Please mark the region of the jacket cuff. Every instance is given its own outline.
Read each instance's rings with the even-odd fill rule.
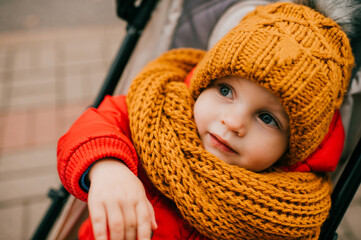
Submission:
[[[89,140],[81,145],[71,154],[67,168],[64,173],[65,181],[68,184],[63,186],[68,189],[68,191],[81,200],[86,201],[89,193],[81,187],[82,183],[82,178],[90,168],[92,164],[101,159],[108,158],[114,158],[119,159],[124,162],[131,171],[137,176],[137,166],[138,160],[136,152],[132,144],[128,144],[121,139],[108,137],[102,137]]]

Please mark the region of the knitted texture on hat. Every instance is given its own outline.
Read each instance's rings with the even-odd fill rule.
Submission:
[[[289,117],[290,123],[290,133],[289,150],[285,157],[288,164],[302,161],[313,152],[322,141],[327,132],[335,110],[339,108],[348,85],[353,64],[353,57],[349,41],[346,35],[334,21],[305,6],[288,3],[276,3],[265,6],[261,6],[249,14],[232,30],[213,47],[196,69],[193,76],[191,86],[193,97],[197,98],[201,91],[209,85],[212,80],[231,75],[252,80],[267,89],[278,97]]]
[[[314,173],[286,172],[273,168],[266,172],[260,173],[255,173],[236,166],[226,164],[205,150],[198,135],[193,115],[194,100],[189,89],[183,81],[189,72],[204,56],[204,52],[199,50],[185,49],[181,49],[168,52],[147,65],[143,70],[133,81],[127,97],[127,102],[133,142],[147,175],[157,189],[174,202],[184,218],[202,234],[212,239],[317,239],[320,231],[320,227],[327,217],[331,203],[330,196],[332,187],[328,178]]]

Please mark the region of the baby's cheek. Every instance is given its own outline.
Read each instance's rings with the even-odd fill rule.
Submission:
[[[207,121],[205,120],[207,120],[205,116],[207,116],[203,109],[199,107],[195,106],[194,111],[194,118],[198,133],[200,134],[203,133],[204,129],[206,127]]]
[[[277,147],[273,146],[273,144],[268,144],[264,145],[258,145],[258,147],[252,149],[252,151],[248,153],[249,157],[248,162],[249,166],[249,170],[251,170],[257,172],[264,170],[271,166],[279,160],[282,155],[282,154],[281,150],[280,152]]]

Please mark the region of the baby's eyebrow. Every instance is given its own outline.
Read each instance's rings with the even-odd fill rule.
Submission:
[[[279,110],[278,110],[285,119],[288,120],[289,118],[286,112],[282,109],[281,109]]]
[[[274,111],[281,116],[280,122],[281,121],[283,122],[281,123],[282,125],[289,124],[289,118],[287,114],[284,110],[283,108],[275,108]]]
[[[268,109],[272,112],[277,113],[277,115],[279,115],[285,119],[286,121],[290,121],[289,120],[288,114],[285,111],[282,105],[275,104],[271,104],[273,105]]]

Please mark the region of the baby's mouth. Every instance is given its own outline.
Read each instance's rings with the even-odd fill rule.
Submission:
[[[225,152],[230,153],[239,154],[234,150],[233,150],[227,141],[218,136],[214,134],[208,133],[210,134],[211,144],[217,148]]]

